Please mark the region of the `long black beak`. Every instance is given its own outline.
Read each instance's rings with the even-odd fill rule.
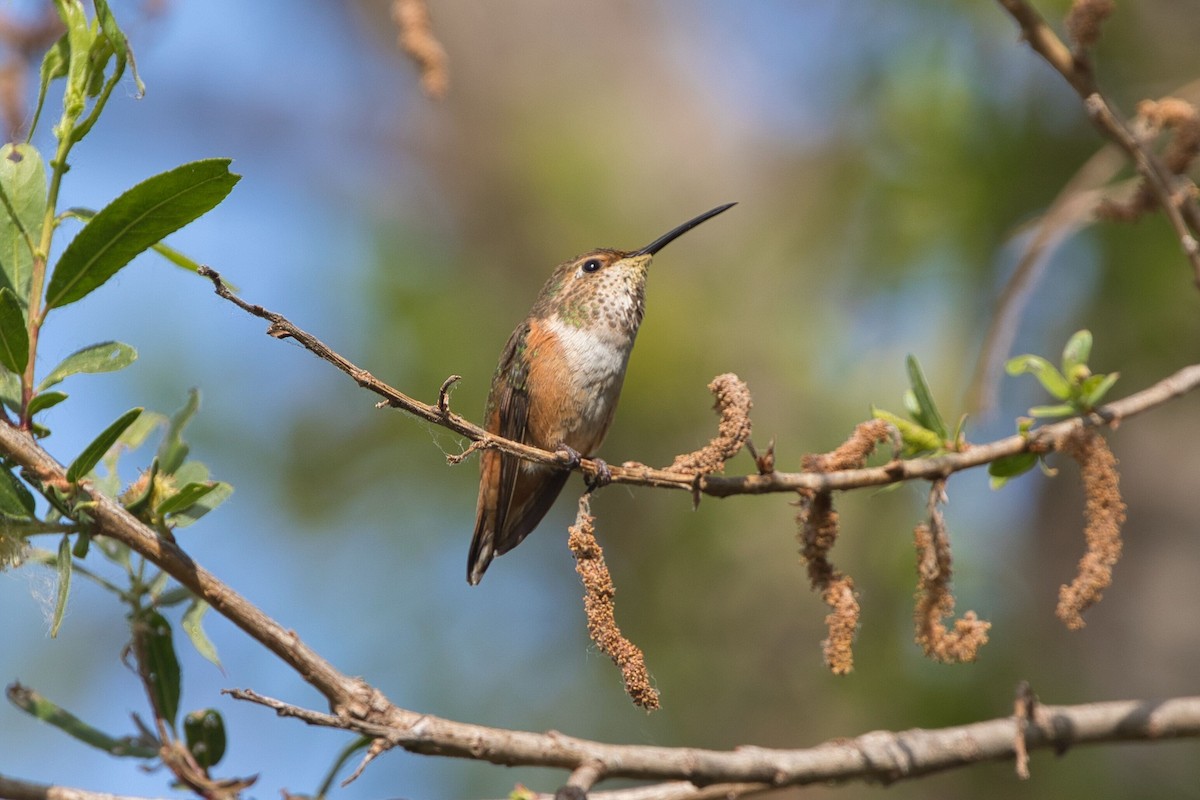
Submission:
[[[736,205],[736,203],[727,203],[704,213],[678,226],[643,248],[637,251],[631,255],[654,255],[675,239],[697,226]]]

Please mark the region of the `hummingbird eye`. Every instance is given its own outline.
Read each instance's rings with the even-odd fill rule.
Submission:
[[[596,258],[590,258],[583,263],[582,268],[583,271],[589,273],[593,273],[599,270],[602,266],[601,260]]]

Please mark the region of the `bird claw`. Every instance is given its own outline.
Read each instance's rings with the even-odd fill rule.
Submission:
[[[613,478],[611,470],[607,463],[601,459],[597,458],[592,458],[596,468],[596,474],[593,476],[585,476],[585,482],[589,490],[593,490],[601,488],[611,483]]]
[[[556,453],[566,459],[565,466],[569,469],[574,469],[580,466],[582,456],[578,451],[571,447],[565,444],[560,444],[556,449]]]

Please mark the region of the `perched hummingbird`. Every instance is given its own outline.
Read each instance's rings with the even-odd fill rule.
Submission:
[[[674,239],[733,206],[731,202],[697,216],[636,251],[595,249],[560,264],[542,289],[528,316],[510,336],[495,372],[486,406],[485,427],[489,432],[547,450],[566,452],[573,461],[596,452],[613,420],[629,357],[645,309],[644,294],[647,271],[654,255]],[[467,580],[477,585],[494,557],[513,549],[536,527],[556,499],[570,474],[566,469],[531,462],[491,449],[482,452],[477,519],[469,554]]]

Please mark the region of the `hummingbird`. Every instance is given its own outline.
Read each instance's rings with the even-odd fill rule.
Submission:
[[[676,238],[735,205],[729,202],[697,216],[635,251],[597,248],[560,264],[543,287],[530,312],[509,337],[493,377],[485,412],[486,431],[543,449],[564,453],[572,466],[598,449],[613,421],[628,362],[645,309],[645,284],[652,257]],[[481,454],[481,476],[476,523],[468,557],[467,581],[477,585],[494,557],[515,548],[541,521],[561,491],[569,475],[569,469],[527,461],[489,448]],[[601,461],[599,484],[609,472]]]

